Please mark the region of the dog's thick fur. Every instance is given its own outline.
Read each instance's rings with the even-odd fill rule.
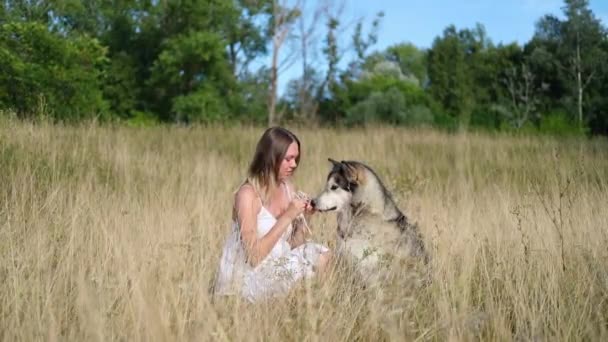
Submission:
[[[328,175],[325,188],[317,197],[312,200],[312,205],[320,212],[337,210],[338,232],[338,254],[352,257],[362,275],[374,282],[381,282],[383,272],[378,272],[379,269],[391,268],[395,265],[417,263],[427,265],[429,257],[423,243],[417,225],[411,223],[404,213],[398,208],[391,195],[378,176],[369,166],[357,161],[343,161],[339,162],[329,159],[332,164],[332,168]]]

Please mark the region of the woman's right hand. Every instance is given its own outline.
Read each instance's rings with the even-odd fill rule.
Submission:
[[[293,199],[290,203],[285,213],[285,214],[289,215],[290,220],[292,220],[304,212],[307,206],[308,201],[307,201],[303,199]]]

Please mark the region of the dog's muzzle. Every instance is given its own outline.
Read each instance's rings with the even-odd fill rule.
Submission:
[[[317,206],[317,204],[314,198],[310,202],[311,207],[317,211],[322,212],[326,212],[334,210],[338,209],[337,208],[337,206],[332,207],[327,209],[319,209]]]

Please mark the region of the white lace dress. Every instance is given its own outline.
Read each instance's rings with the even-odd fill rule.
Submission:
[[[237,222],[233,222],[231,232],[224,246],[214,288],[214,295],[230,295],[239,294],[251,302],[270,297],[283,296],[301,279],[312,277],[315,273],[314,267],[317,263],[320,254],[327,252],[328,248],[316,243],[307,242],[292,250],[288,242],[293,228],[291,224],[263,261],[254,268],[246,262],[244,248],[240,240],[240,234]],[[261,238],[267,234],[277,221],[275,217],[262,205],[257,217],[257,237]],[[290,199],[291,197],[290,190],[286,190]]]

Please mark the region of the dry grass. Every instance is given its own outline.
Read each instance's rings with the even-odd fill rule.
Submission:
[[[433,255],[431,286],[414,291],[400,283],[388,284],[389,303],[376,304],[374,294],[353,284],[351,273],[339,266],[325,284],[314,281],[297,288],[288,299],[252,306],[235,299],[212,301],[208,292],[229,226],[232,193],[242,178],[261,128],[189,128],[163,127],[144,129],[86,126],[75,128],[0,121],[0,340],[104,340],[299,340],[355,341],[361,340],[605,340],[608,336],[608,142],[463,134],[449,135],[436,132],[381,128],[362,130],[294,129],[303,142],[303,162],[296,179],[302,189],[312,194],[320,190],[330,165],[325,158],[362,160],[376,169],[408,215],[419,223],[426,243]],[[316,217],[312,224],[316,240],[332,246],[336,219],[329,215]]]

